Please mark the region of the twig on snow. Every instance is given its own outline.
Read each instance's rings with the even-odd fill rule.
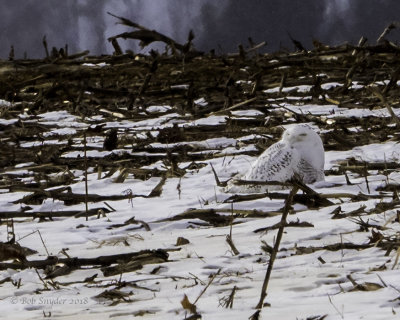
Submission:
[[[270,257],[268,266],[261,292],[260,299],[255,309],[260,309],[264,306],[264,301],[267,295],[267,289],[272,270],[274,262],[278,252],[281,239],[282,239],[284,228],[286,224],[286,219],[288,215],[291,204],[295,195],[299,189],[296,184],[292,189],[286,200],[281,219],[281,225],[279,229],[277,234],[276,239],[273,250]]]

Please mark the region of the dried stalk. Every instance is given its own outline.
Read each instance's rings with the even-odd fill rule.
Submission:
[[[275,259],[279,250],[279,246],[282,238],[284,229],[286,224],[286,219],[288,215],[291,204],[294,196],[298,192],[298,187],[294,186],[291,191],[286,200],[281,219],[281,225],[279,229],[277,234],[276,239],[273,250],[270,257],[268,266],[263,284],[261,291],[260,299],[255,309],[260,309],[264,306],[264,301],[267,295],[267,289],[272,270]]]
[[[86,217],[86,221],[88,221],[88,183],[87,164],[87,145],[86,132],[84,132],[84,162],[85,180],[85,205]]]

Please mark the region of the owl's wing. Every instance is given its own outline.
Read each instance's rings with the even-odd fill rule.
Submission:
[[[312,166],[310,163],[303,159],[300,159],[296,168],[294,169],[296,174],[297,174],[301,177],[303,182],[307,184],[310,183],[315,183],[313,182],[324,180],[325,176],[323,170],[319,170]]]
[[[283,143],[279,142],[272,145],[262,153],[249,170],[244,177],[245,180],[268,181],[278,181],[283,182],[289,180],[293,176],[295,168],[299,167],[300,157],[297,150],[288,146]]]

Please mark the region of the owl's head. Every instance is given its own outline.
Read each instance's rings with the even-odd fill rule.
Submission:
[[[321,139],[317,133],[312,129],[308,126],[304,124],[295,125],[290,127],[283,132],[282,140],[292,146],[300,145],[312,147],[318,145],[322,145]]]

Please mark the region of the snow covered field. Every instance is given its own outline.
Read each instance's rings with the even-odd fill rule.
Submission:
[[[400,175],[395,166],[400,156],[398,137],[386,108],[353,108],[309,100],[307,94],[311,86],[285,87],[283,93],[296,91],[307,95],[300,98],[294,95],[291,103],[278,101],[279,86],[266,91],[270,101],[265,105],[268,115],[250,104],[232,111],[231,115],[211,114],[193,120],[189,115],[175,113],[170,106],[149,106],[145,115],[154,114],[151,119],[123,119],[115,114],[112,122],[106,115],[95,115],[83,118],[64,110],[0,119],[3,130],[18,124],[42,126],[45,130],[36,139],[20,140],[19,148],[59,148],[58,170],[47,170],[34,158],[1,169],[0,201],[2,226],[1,241],[7,241],[5,212],[22,213],[13,217],[15,238],[20,245],[36,251],[27,260],[46,260],[47,256],[89,258],[148,250],[161,249],[168,253],[168,260],[145,264],[134,271],[105,276],[99,265],[71,266],[65,274],[49,276],[54,270],[39,268],[6,267],[13,260],[3,261],[0,274],[0,317],[6,319],[41,319],[45,317],[60,319],[186,319],[248,319],[255,311],[269,259],[269,246],[273,246],[285,199],[288,190],[274,191],[254,199],[235,199],[216,184],[211,164],[222,182],[239,172],[244,172],[266,147],[279,139],[282,129],[279,125],[262,135],[249,125],[241,134],[229,135],[223,129],[218,136],[168,143],[155,139],[168,130],[226,126],[229,121],[259,121],[267,123],[277,115],[283,119],[282,125],[299,122],[295,115],[301,114],[309,116],[307,123],[318,131],[326,144],[325,162],[326,182],[309,186],[332,204],[322,205],[296,201],[291,210],[269,284],[264,307],[259,314],[262,319],[398,319],[400,311],[399,220],[399,199],[391,187],[400,184]],[[98,201],[88,201],[89,209],[102,208],[86,221],[84,200],[66,201],[68,194],[85,195],[84,170],[67,165],[84,156],[83,138],[79,135],[84,129],[92,133],[87,136],[88,194],[101,196]],[[357,139],[359,146],[353,144],[353,138],[369,130],[361,126],[363,119],[369,119],[376,130],[378,120],[394,133],[382,141],[371,133],[369,144]],[[103,149],[104,136],[91,129],[100,125],[118,130],[119,142],[118,149],[107,151]],[[344,119],[358,119],[354,125],[346,123],[349,136],[335,137],[351,141],[338,148],[332,146],[333,129],[344,123]],[[48,182],[53,181],[66,181],[44,189],[50,193],[43,197],[36,186],[31,190],[20,186]],[[102,158],[121,162],[121,169],[114,172],[101,171]],[[194,315],[181,304],[185,297],[197,307]],[[49,216],[65,211],[84,212],[77,216]],[[133,160],[140,163],[126,172],[124,162]],[[234,252],[225,239],[230,234],[239,253]],[[182,149],[190,157],[192,161],[179,161]],[[340,84],[326,82],[323,89],[328,90]],[[35,212],[43,213],[44,219],[28,217]],[[0,106],[11,109],[13,105],[4,100]],[[69,190],[53,191],[62,186],[70,186]],[[300,200],[308,197],[299,190]],[[11,187],[18,180],[20,188]],[[324,126],[313,120],[322,119]],[[204,99],[197,104],[208,105]]]

